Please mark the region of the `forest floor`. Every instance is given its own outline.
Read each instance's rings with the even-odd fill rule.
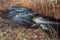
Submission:
[[[56,40],[54,39],[53,39],[46,33],[40,28],[35,28],[37,29],[31,28],[27,28],[24,26],[19,25],[9,21],[4,19],[0,17],[0,40]]]

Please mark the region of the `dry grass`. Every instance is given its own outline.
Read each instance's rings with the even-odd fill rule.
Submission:
[[[59,0],[55,1],[57,0],[50,0],[52,1],[48,0],[36,0],[38,1],[34,0],[7,0],[3,1],[5,0],[0,0],[0,8],[1,10],[0,11],[4,11],[3,10],[5,11],[7,8],[15,6],[20,7],[26,7],[30,9],[32,9],[32,11],[36,12],[43,16],[50,16],[51,15],[57,19],[60,19],[59,16],[60,18],[60,10],[59,12],[60,8],[60,5]],[[42,2],[41,3],[41,1],[42,1]]]

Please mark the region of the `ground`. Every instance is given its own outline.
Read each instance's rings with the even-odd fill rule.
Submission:
[[[52,37],[48,35],[50,34],[45,33],[41,28],[35,28],[37,29],[31,28],[27,28],[24,26],[16,24],[10,21],[4,19],[0,17],[0,40],[57,40],[55,37],[51,38]]]

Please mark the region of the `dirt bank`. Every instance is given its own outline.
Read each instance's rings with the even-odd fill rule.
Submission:
[[[52,1],[52,2],[47,0],[46,1],[42,0],[44,1],[38,0],[0,0],[0,12],[5,11],[6,11],[7,8],[15,6],[16,7],[26,7],[30,9],[35,12],[36,12],[41,15],[44,16],[52,16],[56,18],[56,19],[60,19],[59,16],[60,18],[60,6],[58,2],[59,2],[59,0],[56,4],[56,1]],[[55,6],[53,6],[54,3]],[[51,3],[53,2],[53,4]]]

